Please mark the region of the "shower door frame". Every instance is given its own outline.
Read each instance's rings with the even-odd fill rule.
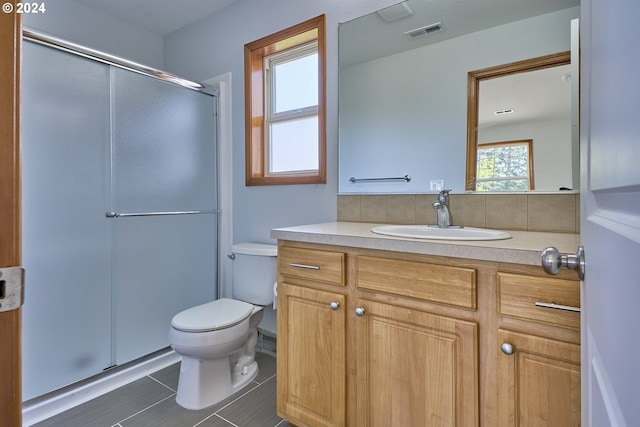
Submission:
[[[20,70],[22,39],[22,23],[20,14],[2,13],[0,19],[0,71],[4,77],[0,83],[0,175],[0,267],[21,265],[21,190],[20,121]],[[11,425],[22,425],[21,346],[21,327],[22,309],[0,313],[0,376],[3,380],[0,384],[0,411],[3,415],[3,421]],[[12,4],[15,10],[16,0],[7,0],[7,3]],[[224,267],[218,270],[221,277]],[[228,214],[231,207],[226,205]],[[231,228],[229,218],[227,227]],[[221,278],[225,283],[228,278]]]
[[[121,73],[135,79],[144,79],[151,82],[152,85],[165,85],[169,83],[167,86],[179,86],[187,92],[198,92],[205,95],[205,98],[213,99],[214,106],[217,105],[217,101],[219,90],[216,86],[190,81],[186,79],[178,77],[172,74],[154,69],[134,62],[83,46],[67,40],[65,40],[24,27],[22,30],[22,39],[28,41],[34,45],[41,45],[45,47],[85,59],[96,63],[105,65],[116,74]],[[111,217],[110,212],[107,212],[107,218],[135,216],[157,216],[161,215],[164,217],[168,214],[176,214],[195,213],[197,211],[182,212],[161,212],[167,209],[151,209],[150,212],[134,213],[114,213]],[[33,319],[34,312],[33,308],[29,308],[31,314],[24,312],[22,322],[22,327],[28,335],[30,329],[26,329],[31,323],[26,322]],[[198,211],[197,213],[202,213],[213,214],[219,218],[214,220],[217,225],[220,219],[218,204],[216,200],[214,210]],[[112,343],[112,362],[120,364],[118,353],[113,350],[118,347]],[[209,298],[218,294],[218,290],[215,283],[220,271],[218,270],[213,277],[214,295],[207,296]],[[30,388],[31,382],[25,377],[22,381],[22,388],[26,391]],[[219,243],[215,243],[217,253],[216,260],[220,260]],[[25,257],[23,261],[25,265],[30,266],[31,258]],[[24,239],[28,235],[24,234],[22,244],[25,245],[29,242]],[[219,161],[216,154],[216,162],[215,169],[217,170],[219,165]],[[218,178],[216,178],[216,194],[219,186]],[[113,134],[111,137],[111,144],[116,143]],[[212,119],[217,122],[215,110]],[[109,211],[115,207],[110,205],[107,209]],[[25,149],[24,156],[28,159],[27,152]],[[111,314],[113,320],[119,316],[113,317],[115,312]],[[25,363],[22,369],[27,368],[27,363]],[[23,338],[28,336],[23,331]],[[156,82],[160,81],[163,83],[153,83],[154,79]],[[113,85],[114,81],[110,81],[110,85]],[[22,207],[28,209],[27,204]],[[23,49],[23,55],[27,54]],[[117,339],[113,335],[112,340]],[[156,330],[155,336],[159,335]],[[110,172],[114,173],[112,167]],[[27,183],[25,180],[25,191]],[[29,225],[26,222],[23,226]],[[113,146],[111,154],[113,156]],[[214,173],[218,176],[218,171]],[[115,200],[111,200],[112,205]],[[35,292],[33,288],[30,292]],[[114,322],[113,327],[117,327]],[[109,161],[114,162],[113,158]],[[188,93],[186,96],[191,97]],[[27,76],[23,75],[23,79]],[[214,148],[216,152],[219,150]],[[24,143],[28,142],[25,139]],[[35,299],[32,303],[36,302]],[[22,44],[24,50],[24,45]]]
[[[219,94],[218,84],[211,85],[194,82],[189,81],[168,73],[156,70],[134,62],[107,54],[54,37],[42,34],[20,26],[16,31],[17,37],[15,41],[16,48],[21,48],[23,40],[27,40],[63,51],[74,54],[109,65],[149,77],[150,77],[180,86],[218,98]],[[7,394],[17,396],[18,410],[18,414],[21,418],[22,390],[23,387],[21,375],[22,366],[21,361],[21,350],[22,344],[20,339],[19,343],[11,347],[16,347],[19,352],[15,359],[19,364],[17,368],[20,383],[20,388]],[[218,265],[217,280],[222,275],[220,267],[221,249],[219,240],[217,253]],[[18,201],[17,219],[20,226],[21,209],[20,193],[18,193]],[[16,74],[17,78],[12,80],[18,81],[21,74],[19,70]],[[17,107],[16,116],[20,114],[20,106],[16,103]],[[19,169],[15,175],[20,179],[22,175]],[[18,232],[22,242],[22,232],[21,227],[19,227]],[[18,144],[14,152],[18,153],[21,151]],[[218,215],[218,224],[220,221],[219,209],[214,212]],[[18,256],[21,256],[21,246],[18,246]],[[219,166],[221,160],[217,159],[216,170]],[[21,161],[14,159],[17,165],[20,166]],[[17,64],[20,64],[20,54],[17,57]],[[0,166],[4,164],[5,156],[1,160]],[[20,332],[23,328],[22,321],[19,327]],[[5,413],[3,405],[0,412]],[[8,173],[8,168],[2,173]],[[3,61],[3,70],[6,61]],[[216,127],[216,134],[218,134],[217,125]],[[16,425],[21,425],[18,420]],[[216,289],[216,293],[219,293],[219,289]],[[6,213],[3,208],[2,214]],[[18,90],[16,89],[16,94],[19,94]],[[3,245],[5,239],[3,234]],[[9,376],[2,376],[9,379]],[[15,129],[20,129],[17,125]],[[0,190],[4,190],[3,185]],[[0,397],[4,398],[4,393]],[[215,186],[219,187],[219,183]],[[4,219],[4,215],[0,218]],[[3,221],[3,225],[7,222]],[[10,158],[13,156],[6,156]],[[6,182],[3,180],[2,184]]]

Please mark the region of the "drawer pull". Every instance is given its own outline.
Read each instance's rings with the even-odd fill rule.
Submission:
[[[290,265],[291,267],[308,269],[317,270],[321,269],[320,268],[319,266],[310,265],[294,263],[291,263]]]
[[[538,302],[536,301],[534,306],[549,308],[557,309],[575,312],[581,312],[581,308],[572,306],[569,306],[551,303]]]
[[[357,307],[355,310],[355,314],[359,317],[360,317],[364,316],[365,312],[365,309],[362,307]]]
[[[336,310],[338,310],[340,306],[340,303],[335,301],[334,301],[330,303],[330,308],[335,311]]]

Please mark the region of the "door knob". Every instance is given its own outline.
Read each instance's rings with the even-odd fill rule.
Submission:
[[[333,310],[338,310],[340,306],[340,303],[335,301],[334,301],[330,303],[330,308]]]
[[[358,317],[362,317],[365,313],[365,309],[362,307],[358,307],[355,309],[355,313]]]
[[[569,254],[563,255],[554,247],[548,247],[541,252],[541,261],[543,269],[548,273],[554,275],[558,274],[561,268],[567,268],[575,270],[579,273],[580,280],[584,280],[585,268],[585,262],[584,247],[581,245],[575,255]]]

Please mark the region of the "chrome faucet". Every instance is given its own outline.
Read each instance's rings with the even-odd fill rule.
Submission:
[[[450,189],[440,191],[437,200],[432,203],[432,207],[437,211],[437,227],[452,227],[451,218],[449,206],[449,195]]]

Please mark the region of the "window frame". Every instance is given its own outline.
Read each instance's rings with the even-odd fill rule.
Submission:
[[[533,151],[533,139],[526,139],[524,140],[518,140],[484,143],[478,144],[477,149],[478,151],[484,148],[492,148],[514,146],[527,146],[528,166],[528,175],[529,187],[527,191],[531,191],[535,189],[534,178]],[[497,181],[523,179],[520,177],[501,177],[501,179],[492,179],[482,180],[478,179],[477,174],[480,168],[477,168],[478,156],[476,157],[476,172],[475,183],[476,187],[473,191],[477,191],[478,183],[483,182]]]
[[[245,67],[245,175],[246,186],[265,185],[313,184],[326,183],[326,68],[325,15],[321,15],[248,44],[244,45]],[[265,134],[265,77],[264,58],[277,53],[308,44],[317,41],[318,66],[318,170],[300,171],[272,174],[268,174],[266,162],[266,154],[268,150]]]

